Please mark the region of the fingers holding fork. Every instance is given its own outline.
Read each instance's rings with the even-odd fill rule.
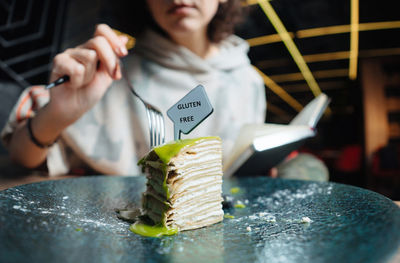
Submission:
[[[119,66],[119,57],[122,57],[128,54],[126,46],[128,39],[125,35],[118,36],[108,25],[101,24],[96,27],[94,37],[82,45],[72,49],[68,49],[64,52],[57,55],[54,60],[52,73],[50,79],[50,84],[45,88],[49,89],[61,84],[68,82],[70,82],[66,85],[74,88],[84,86],[92,80],[97,72],[102,71],[106,72],[111,79],[117,79],[121,78],[121,74]]]

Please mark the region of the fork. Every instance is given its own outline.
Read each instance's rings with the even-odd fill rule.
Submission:
[[[136,92],[131,80],[129,76],[126,71],[122,61],[120,59],[120,67],[123,79],[126,81],[131,92],[143,103],[145,107],[148,120],[150,135],[150,147],[151,149],[159,145],[164,144],[165,140],[165,128],[164,117],[161,111],[151,104],[147,102]]]

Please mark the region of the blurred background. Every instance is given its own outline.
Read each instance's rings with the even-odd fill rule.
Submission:
[[[393,199],[400,200],[400,2],[396,0],[373,1],[369,0],[285,0],[255,1],[248,0],[243,3],[247,15],[244,22],[237,29],[236,34],[247,40],[251,48],[249,54],[252,64],[259,69],[265,81],[268,107],[266,122],[287,124],[309,101],[322,92],[331,97],[331,103],[317,127],[318,135],[307,141],[300,151],[314,154],[327,165],[331,181],[364,187],[381,193]],[[115,26],[112,12],[116,1],[106,0],[0,0],[0,127],[4,125],[8,114],[22,90],[27,86],[47,83],[52,58],[60,51],[83,42],[91,36],[97,23],[105,22]],[[0,159],[2,163],[8,162],[6,150],[0,146]]]

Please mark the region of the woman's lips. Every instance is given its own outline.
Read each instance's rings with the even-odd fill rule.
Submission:
[[[168,12],[169,14],[178,15],[187,15],[191,13],[195,8],[194,6],[186,5],[175,5],[169,9]]]

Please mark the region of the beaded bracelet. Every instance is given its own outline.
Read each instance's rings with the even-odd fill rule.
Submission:
[[[31,140],[34,144],[40,148],[45,149],[51,147],[56,141],[57,143],[58,138],[53,142],[49,144],[46,144],[46,145],[39,142],[34,135],[32,130],[32,126],[31,122],[32,118],[28,118],[27,123],[27,125],[29,136]]]

